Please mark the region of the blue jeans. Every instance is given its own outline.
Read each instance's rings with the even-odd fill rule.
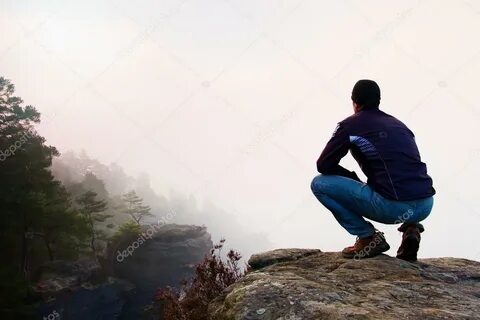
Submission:
[[[398,201],[387,199],[383,197],[366,184],[342,176],[330,175],[318,175],[313,180],[311,184],[311,188],[315,196],[325,207],[331,211],[336,219],[350,234],[355,235],[361,238],[368,237],[374,234],[375,230],[372,224],[363,218],[386,224],[413,223],[418,223],[428,217],[433,207],[433,197],[418,200],[408,201]]]

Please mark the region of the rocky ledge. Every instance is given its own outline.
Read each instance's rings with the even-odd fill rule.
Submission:
[[[408,262],[384,255],[364,260],[350,260],[342,258],[341,253],[299,249],[280,249],[252,256],[249,262],[252,269],[243,279],[230,287],[210,305],[209,311],[211,319],[272,319],[279,320],[322,319],[480,319],[480,263],[466,259],[448,258],[422,259],[415,263]]]
[[[196,264],[200,262],[213,246],[210,235],[204,227],[189,225],[166,224],[144,226],[142,235],[133,234],[124,236],[113,243],[101,266],[94,258],[80,259],[74,262],[58,261],[51,262],[41,267],[36,278],[34,290],[41,300],[38,312],[38,318],[48,318],[76,320],[91,319],[143,319],[146,306],[150,305],[157,288],[168,286],[178,286],[181,280],[192,276]]]

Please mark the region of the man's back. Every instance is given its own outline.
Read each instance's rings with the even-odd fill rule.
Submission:
[[[351,153],[359,164],[362,170],[368,178],[367,182],[376,192],[389,199],[405,201],[420,199],[432,196],[435,192],[432,186],[432,179],[428,176],[426,166],[421,160],[419,152],[413,134],[402,122],[378,109],[365,109],[340,122],[336,131],[317,163],[320,172],[329,174],[329,166],[333,166],[336,159],[335,153],[342,157],[341,153],[345,152],[345,146],[339,147],[346,144]]]

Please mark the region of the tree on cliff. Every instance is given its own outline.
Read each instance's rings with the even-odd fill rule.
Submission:
[[[2,246],[2,263],[0,267],[0,311],[8,310],[9,314],[14,314],[12,303],[20,307],[28,291],[27,284],[35,268],[49,260],[74,256],[78,248],[79,240],[82,236],[82,222],[77,213],[70,208],[69,197],[61,183],[55,180],[50,170],[53,158],[59,154],[55,147],[47,145],[44,138],[35,131],[34,124],[40,123],[40,113],[30,105],[24,106],[22,99],[13,95],[16,87],[8,80],[0,76],[0,222],[0,242]]]
[[[125,205],[121,209],[122,212],[130,216],[133,221],[140,225],[142,220],[147,217],[154,215],[150,213],[151,209],[149,206],[143,204],[143,199],[138,196],[134,190],[122,195],[122,199]]]
[[[87,191],[91,191],[95,192],[98,198],[103,199],[109,199],[109,194],[105,187],[105,183],[100,179],[93,172],[86,170],[86,172],[83,177],[83,178],[80,182],[74,183],[66,184],[67,189],[72,196],[73,197],[77,198],[82,195]]]
[[[76,201],[80,206],[80,211],[84,217],[86,221],[88,229],[90,240],[90,248],[96,257],[97,252],[96,247],[96,239],[105,239],[105,234],[97,226],[99,222],[105,222],[109,218],[113,216],[104,212],[107,210],[107,202],[102,199],[97,201],[97,193],[92,191],[87,191],[80,196]]]
[[[40,264],[45,257],[34,238],[42,237],[47,245],[50,257],[53,255],[52,239],[56,239],[58,243],[67,243],[72,249],[75,235],[73,228],[68,228],[65,220],[71,221],[75,214],[67,209],[69,205],[69,199],[62,185],[55,180],[50,170],[53,158],[59,154],[55,147],[46,145],[45,138],[41,136],[35,131],[34,124],[40,122],[40,113],[30,105],[24,106],[21,98],[14,96],[15,86],[8,80],[0,76],[0,218],[2,222],[0,226],[0,239],[5,249],[3,258],[12,266],[16,264],[17,270],[27,278],[30,272],[30,266]]]
[[[58,257],[63,258],[76,258],[76,254],[82,246],[88,233],[87,225],[79,212],[71,206],[70,196],[67,192],[64,187],[58,184],[52,191],[50,195],[42,199],[43,203],[38,212],[40,220],[36,227],[36,231],[33,236],[37,236],[43,239],[48,255],[50,262]]]

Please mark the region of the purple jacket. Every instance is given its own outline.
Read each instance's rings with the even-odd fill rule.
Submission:
[[[347,118],[339,123],[332,137],[326,146],[317,162],[317,169],[321,174],[340,175],[360,181],[355,172],[351,172],[339,165],[340,160],[346,155],[349,150],[368,179],[367,183],[375,191],[384,197],[389,199],[403,201],[415,200],[429,197],[435,194],[431,178],[427,173],[426,165],[421,160],[414,135],[402,122],[378,109],[367,109],[359,112]]]

